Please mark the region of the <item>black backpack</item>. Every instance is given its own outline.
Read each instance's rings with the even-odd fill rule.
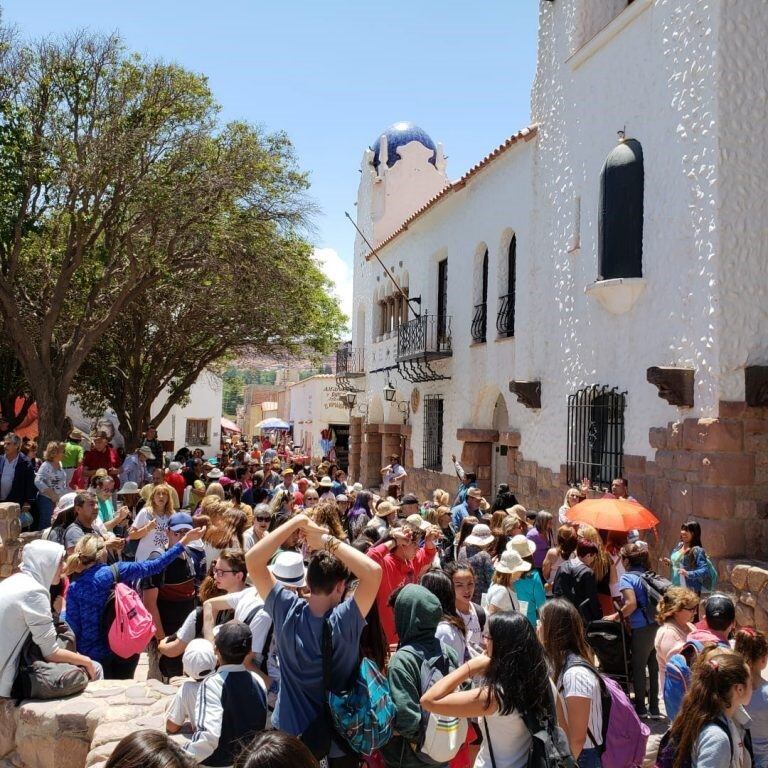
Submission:
[[[642,584],[645,588],[647,598],[646,603],[643,607],[644,614],[649,624],[655,624],[658,605],[669,588],[672,587],[672,582],[666,578],[657,574],[652,569],[643,573],[641,577]]]

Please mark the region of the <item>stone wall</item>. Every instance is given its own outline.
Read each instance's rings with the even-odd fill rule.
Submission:
[[[720,402],[718,418],[685,419],[649,430],[649,442],[654,451],[652,459],[635,455],[624,455],[624,473],[631,495],[654,512],[661,521],[657,537],[648,536],[654,554],[668,553],[677,541],[680,523],[689,518],[698,520],[702,527],[704,545],[712,558],[765,558],[768,554],[768,408],[753,408],[737,402]],[[567,487],[565,465],[556,473],[525,457],[524,446],[516,447],[510,445],[507,460],[509,474],[506,480],[525,508],[542,509],[555,513],[562,504]]]
[[[181,681],[180,677],[175,684],[165,685],[155,680],[139,683],[132,681],[94,681],[81,695],[54,701],[27,701],[16,707],[8,699],[0,699],[0,766],[19,768],[102,768],[118,741],[134,731],[144,729],[165,730],[165,712]],[[183,741],[185,737],[172,737]]]
[[[742,560],[722,559],[717,566],[724,591],[729,591],[733,596],[736,603],[736,618],[738,626],[752,626],[761,631],[768,632],[768,563],[759,561],[746,561]]]
[[[7,502],[0,502],[0,538],[2,542],[0,549],[0,580],[10,576],[15,570],[20,562],[23,545],[29,540],[39,537],[39,533],[21,533],[21,526],[19,518],[20,508],[18,504]]]

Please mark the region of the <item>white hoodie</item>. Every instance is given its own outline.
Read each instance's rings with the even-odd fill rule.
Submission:
[[[0,697],[9,697],[18,667],[18,659],[23,645],[30,633],[46,658],[60,647],[53,621],[49,590],[65,552],[64,547],[52,541],[36,540],[25,545],[22,554],[21,572],[14,574],[0,583],[0,676]]]

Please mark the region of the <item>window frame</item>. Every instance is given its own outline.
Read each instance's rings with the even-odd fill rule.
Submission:
[[[211,418],[186,418],[185,423],[185,445],[190,446],[195,446],[210,445],[211,425]],[[204,442],[190,439],[191,435],[190,428],[194,423],[196,426],[194,437],[200,437],[199,426],[204,423],[204,435],[206,439]]]
[[[442,471],[443,461],[443,451],[445,404],[442,394],[429,394],[424,396],[423,403],[424,416],[423,421],[423,435],[422,468],[431,471]]]

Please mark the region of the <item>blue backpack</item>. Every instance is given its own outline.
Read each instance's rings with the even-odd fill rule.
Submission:
[[[330,624],[326,618],[323,627],[322,643],[323,663],[323,680],[326,693],[327,711],[334,729],[354,753],[368,758],[391,739],[396,710],[388,682],[371,658],[363,658],[350,684],[342,691],[332,689],[331,660],[333,656],[332,634]]]
[[[671,722],[679,711],[684,697],[690,686],[691,678],[691,668],[695,659],[704,648],[704,644],[696,640],[688,640],[682,647],[679,652],[669,657],[665,667],[665,679],[663,695],[667,716]],[[719,643],[725,647],[728,647],[727,643]]]

